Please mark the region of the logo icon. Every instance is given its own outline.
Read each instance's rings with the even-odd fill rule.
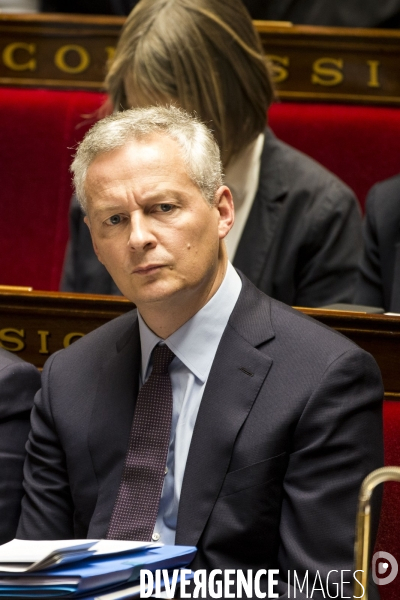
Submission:
[[[373,554],[372,565],[372,576],[374,583],[381,586],[391,583],[396,577],[398,573],[398,562],[392,554],[384,551],[380,551]]]

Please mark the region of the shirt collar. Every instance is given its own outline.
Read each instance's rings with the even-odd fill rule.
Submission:
[[[241,290],[242,284],[240,277],[229,261],[226,274],[219,288],[206,305],[189,320],[170,336],[164,340],[152,332],[138,313],[142,358],[141,372],[142,382],[146,381],[151,354],[155,346],[160,342],[165,343],[195,376],[203,383],[207,380],[219,343]]]
[[[225,183],[230,189],[234,198],[235,210],[238,210],[246,198],[250,195],[253,200],[258,184],[260,172],[261,157],[265,138],[264,133],[260,133],[257,138],[239,153],[228,166],[225,173]]]

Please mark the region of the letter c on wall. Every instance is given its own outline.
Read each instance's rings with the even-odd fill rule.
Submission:
[[[18,50],[23,50],[27,52],[31,57],[36,51],[36,44],[29,44],[21,42],[16,42],[6,46],[3,51],[2,58],[3,56],[3,62],[6,67],[15,71],[34,71],[36,68],[36,59],[31,58],[27,61],[22,63],[16,62],[15,57],[15,52]]]

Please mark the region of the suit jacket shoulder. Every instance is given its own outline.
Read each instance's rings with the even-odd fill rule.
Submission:
[[[311,157],[281,140],[275,136],[271,130],[267,129],[265,145],[262,160],[269,164],[269,171],[276,173],[274,179],[275,185],[279,184],[280,193],[289,187],[294,185],[300,189],[323,190],[332,196],[336,201],[343,196],[347,203],[352,203],[356,200],[354,193],[346,184],[330,171]],[[316,202],[316,195],[314,194],[309,198],[309,202]]]
[[[44,369],[46,373],[60,365],[64,371],[68,372],[71,369],[80,369],[84,363],[85,369],[92,364],[97,368],[110,359],[110,355],[113,351],[117,352],[125,346],[132,339],[137,323],[137,310],[133,309],[127,313],[115,318],[82,337],[77,340],[67,348],[54,353],[46,362]],[[67,377],[71,373],[66,373]]]

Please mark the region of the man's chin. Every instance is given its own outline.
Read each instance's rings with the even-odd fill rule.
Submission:
[[[125,296],[133,302],[139,309],[142,306],[166,303],[177,294],[180,290],[178,286],[164,285],[160,282],[154,282],[152,285],[145,286],[141,289],[130,289],[122,290]]]

